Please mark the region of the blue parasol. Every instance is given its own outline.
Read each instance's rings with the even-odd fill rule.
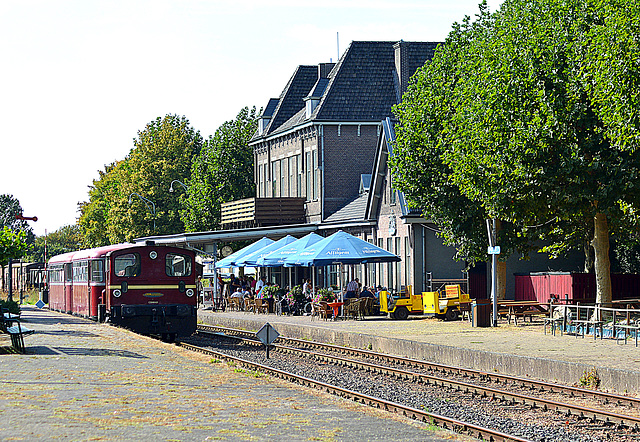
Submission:
[[[323,239],[323,237],[314,233],[309,233],[309,234],[279,249],[274,251],[268,255],[257,260],[257,265],[263,267],[279,267],[285,265],[284,260],[288,257],[301,251],[307,247]]]
[[[383,249],[347,233],[343,231],[339,231],[334,234],[324,239],[285,259],[285,266],[326,266],[334,264],[351,264],[389,262],[400,262],[401,258]]]
[[[251,253],[246,255],[241,258],[236,260],[236,264],[242,266],[256,266],[258,265],[257,261],[273,252],[278,250],[283,247],[296,241],[297,239],[291,235],[287,235],[279,240],[268,245]]]
[[[274,241],[266,237],[264,237],[259,240],[243,248],[220,260],[216,264],[216,268],[240,267],[245,265],[238,265],[237,261],[245,256],[270,244],[274,243]]]

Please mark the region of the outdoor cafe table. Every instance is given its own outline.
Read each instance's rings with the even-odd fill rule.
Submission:
[[[497,302],[498,312],[507,315],[508,322],[511,323],[512,317],[517,326],[517,317],[520,316],[524,317],[529,316],[531,320],[532,315],[547,315],[549,312],[549,304],[536,301],[518,301],[502,300]]]
[[[336,319],[338,317],[340,309],[341,306],[344,305],[344,302],[333,302],[326,304],[333,309],[334,313],[334,319]]]

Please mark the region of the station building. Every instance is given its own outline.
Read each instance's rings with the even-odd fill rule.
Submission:
[[[400,291],[410,284],[416,292],[434,288],[444,281],[459,282],[472,297],[485,298],[488,292],[488,266],[482,263],[467,271],[467,263],[456,259],[456,249],[443,245],[434,223],[408,208],[403,194],[395,189],[387,160],[392,155],[395,138],[392,107],[399,103],[412,75],[433,56],[439,42],[386,42],[354,41],[337,62],[298,66],[277,98],[270,99],[258,121],[258,130],[249,143],[254,152],[256,197],[222,204],[223,230],[140,239],[201,247],[206,252],[214,252],[220,243],[241,239],[258,239],[266,235],[274,239],[289,234],[300,236],[313,231],[324,236],[343,230],[400,256],[403,260],[398,263],[350,266],[348,275],[339,275],[340,266],[318,269],[320,285],[340,285],[346,278],[358,277],[364,285],[386,287]],[[520,272],[556,269],[579,271],[580,259],[549,261],[547,255],[535,254],[526,262],[514,256],[507,263],[507,299],[514,289],[514,274]],[[295,269],[295,278],[308,277],[308,270]],[[273,277],[278,282],[285,278],[274,268]]]

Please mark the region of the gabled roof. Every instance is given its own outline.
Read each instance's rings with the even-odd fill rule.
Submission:
[[[264,134],[268,134],[280,126],[298,112],[301,108],[304,109],[304,99],[316,83],[318,78],[318,66],[308,66],[300,65],[296,70],[290,79],[287,85],[281,94],[269,124],[265,130]]]
[[[382,121],[383,132],[381,132],[374,160],[372,176],[365,213],[365,219],[375,219],[377,215],[382,197],[383,187],[388,168],[388,158],[393,156],[396,140],[394,127],[395,123],[388,117]],[[412,216],[413,217],[421,217],[421,211],[416,209],[410,209],[407,203],[403,192],[397,191],[398,203],[402,213],[402,217]]]
[[[254,136],[252,142],[283,132],[299,125],[314,121],[321,122],[351,122],[378,123],[391,113],[392,108],[400,99],[403,86],[416,69],[432,57],[435,50],[440,43],[434,42],[379,42],[353,41],[338,62],[325,77],[317,66],[299,66],[283,91],[269,124],[262,134]],[[304,98],[321,99],[310,117],[306,117]],[[401,73],[396,70],[396,48],[400,44],[402,56]]]

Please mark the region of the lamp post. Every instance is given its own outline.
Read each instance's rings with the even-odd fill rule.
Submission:
[[[173,180],[170,185],[170,187],[169,192],[172,193],[174,192],[173,185],[173,183],[177,182],[178,183],[184,187],[185,191],[189,190],[188,189],[188,187],[182,182],[178,180]]]
[[[155,232],[156,228],[155,217],[156,212],[155,205],[153,202],[137,193],[133,192],[134,193],[131,193],[129,197],[128,202],[130,205],[132,202],[132,196],[135,195],[139,197],[145,204],[152,214],[153,216],[153,231]]]

